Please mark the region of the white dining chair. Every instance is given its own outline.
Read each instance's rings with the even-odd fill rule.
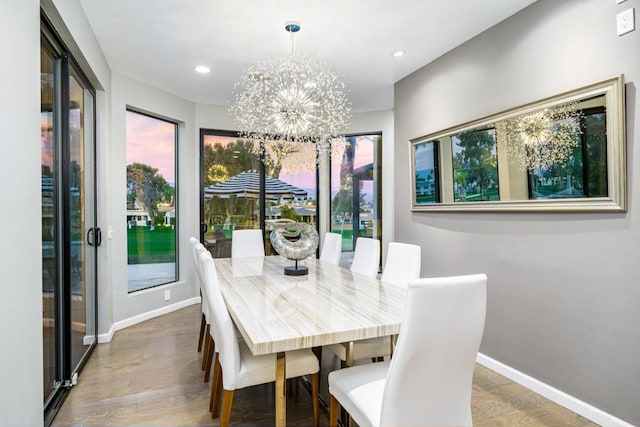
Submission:
[[[195,280],[197,285],[201,293],[201,284],[199,271],[199,265],[198,258],[196,254],[196,246],[200,243],[197,238],[192,236],[189,239],[191,250],[195,274]],[[201,297],[202,301],[202,311],[201,322],[198,341],[197,351],[200,352],[204,341],[206,325],[207,324],[204,307],[205,301],[204,297]]]
[[[265,256],[264,241],[262,229],[234,230],[232,231],[231,252],[231,258],[244,257]]]
[[[335,265],[339,265],[340,263],[342,251],[342,236],[339,234],[330,232],[326,232],[324,238],[322,249],[319,260]]]
[[[386,260],[381,277],[381,282],[392,284],[406,288],[410,280],[420,277],[421,267],[421,247],[417,245],[395,242],[389,242]]]
[[[486,309],[486,276],[482,274],[441,278],[415,279],[409,282],[406,309],[394,357],[389,361],[352,367],[331,372],[328,377],[330,397],[330,426],[336,426],[340,404],[360,427],[385,426],[425,427],[434,426],[472,426],[471,404],[472,379],[476,357],[483,333]]]
[[[352,272],[364,275],[373,278],[377,277],[380,260],[380,244],[379,240],[370,238],[360,237],[357,239],[351,269]]]
[[[353,272],[363,274],[369,277],[377,277],[380,255],[380,245],[378,240],[369,238],[360,237],[356,242],[356,247],[353,262],[351,268]],[[391,345],[389,337],[381,337],[356,341],[352,343],[352,360],[382,358],[391,354]],[[346,367],[350,362],[347,357],[347,351],[344,344],[339,343],[327,346],[330,351],[341,360],[341,366]]]
[[[386,261],[381,278],[381,281],[386,284],[390,284],[406,288],[410,280],[419,278],[421,269],[421,250],[420,246],[409,244],[394,242],[390,242],[388,248]],[[389,336],[377,338],[367,339],[353,342],[353,360],[365,359],[380,360],[391,355],[391,344]],[[347,361],[346,347],[342,344],[335,344],[328,347],[345,365]]]
[[[208,301],[214,319],[211,330],[217,346],[218,355],[214,369],[214,378],[212,382],[211,407],[213,419],[218,415],[220,398],[222,398],[222,410],[220,416],[220,427],[229,426],[234,390],[275,381],[276,365],[276,355],[272,354],[257,356],[253,355],[243,340],[239,340],[233,323],[220,290],[214,262],[210,254],[206,253],[201,255],[201,271]],[[319,425],[318,399],[319,387],[319,361],[310,349],[287,352],[285,358],[287,378],[294,378],[304,375],[311,376],[313,414],[315,427]]]
[[[202,362],[201,366],[204,373],[204,383],[209,381],[210,374],[215,345],[211,337],[210,332],[212,317],[206,296],[206,290],[203,285],[203,283],[199,259],[201,254],[210,252],[195,238],[195,246],[190,238],[190,242],[193,246],[192,250],[195,263],[196,279],[200,288],[202,303],[201,302],[202,317],[204,324],[204,329],[199,339],[198,351],[202,350]],[[202,329],[202,320],[201,322],[201,331]]]

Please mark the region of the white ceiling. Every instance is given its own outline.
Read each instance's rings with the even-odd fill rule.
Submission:
[[[289,35],[284,29],[284,22],[291,20],[300,21],[302,29],[295,37],[297,51],[317,55],[342,77],[348,88],[354,111],[369,111],[393,108],[393,83],[534,2],[534,0],[232,0],[80,0],[110,66],[115,71],[197,103],[228,105],[233,98],[233,85],[248,66],[258,60],[287,54],[291,47]],[[211,66],[212,72],[206,75],[197,74],[193,69],[198,63]],[[407,53],[402,58],[393,58],[390,53],[400,48]]]

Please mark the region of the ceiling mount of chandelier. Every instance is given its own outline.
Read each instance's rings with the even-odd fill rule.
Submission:
[[[240,135],[245,138],[260,141],[313,142],[324,148],[333,139],[342,137],[350,121],[351,115],[351,105],[345,93],[345,84],[322,61],[312,55],[296,54],[292,37],[302,28],[298,22],[290,21],[285,24],[285,29],[291,36],[291,54],[281,58],[264,60],[248,68],[234,87],[235,102],[229,109],[239,128]]]

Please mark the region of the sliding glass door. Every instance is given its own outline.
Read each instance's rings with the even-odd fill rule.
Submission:
[[[45,410],[45,422],[50,421],[50,408],[54,411],[63,392],[76,383],[78,373],[96,341],[97,328],[96,305],[96,249],[100,242],[100,232],[95,226],[95,168],[94,93],[79,69],[47,28],[43,26],[41,41],[41,102],[42,264],[43,314],[43,399]]]
[[[64,220],[69,222],[68,233],[70,240],[70,248],[66,245],[67,255],[70,259],[70,273],[69,277],[70,289],[70,311],[69,316],[71,323],[70,333],[71,354],[70,367],[72,372],[76,372],[87,351],[96,342],[95,299],[95,246],[100,238],[95,229],[94,154],[94,140],[93,117],[94,97],[76,68],[69,66],[69,151],[69,162],[65,173],[66,177],[65,185],[68,190],[68,198],[69,214]]]

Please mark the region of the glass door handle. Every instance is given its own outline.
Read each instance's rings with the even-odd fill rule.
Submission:
[[[96,246],[96,247],[101,245],[102,239],[101,229],[98,227],[95,228],[93,227],[87,231],[87,235],[86,237],[87,243],[91,246]]]

